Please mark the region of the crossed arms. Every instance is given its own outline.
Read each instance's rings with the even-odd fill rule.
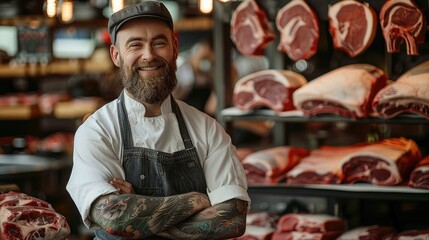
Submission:
[[[226,239],[241,236],[245,230],[245,222],[248,202],[242,200],[234,199],[212,206],[211,205],[207,195],[199,192],[193,192],[165,197],[157,197],[145,196],[133,194],[133,190],[126,190],[126,185],[120,187],[120,183],[111,183],[116,187],[127,194],[111,194],[99,197],[92,205],[90,213],[91,219],[109,233],[128,238],[142,238],[154,235],[175,239]]]

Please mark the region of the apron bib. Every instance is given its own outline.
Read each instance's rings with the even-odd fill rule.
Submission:
[[[125,171],[126,181],[130,182],[133,186],[135,193],[141,195],[162,197],[180,194],[195,191],[206,193],[206,185],[204,173],[195,148],[192,143],[182,115],[176,102],[172,96],[170,96],[172,109],[178,121],[179,129],[186,149],[171,153],[168,153],[147,148],[139,147],[134,147],[131,129],[125,107],[123,91],[118,100],[118,116],[120,123],[122,138],[124,142],[123,167]],[[95,231],[96,236],[94,240],[119,240],[126,239],[109,234],[103,230],[100,229]],[[167,239],[160,237],[154,236],[145,239]]]

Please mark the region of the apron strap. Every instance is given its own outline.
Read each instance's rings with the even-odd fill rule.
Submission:
[[[193,145],[188,131],[182,115],[177,103],[174,99],[172,95],[170,95],[172,109],[175,114],[178,121],[180,133],[186,149],[188,149],[194,147]]]
[[[118,105],[118,115],[121,131],[121,132],[125,147],[132,147],[134,146],[133,141],[131,129],[126,110],[124,98],[124,91],[123,89],[117,101]]]

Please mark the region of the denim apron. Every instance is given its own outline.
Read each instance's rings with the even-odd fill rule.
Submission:
[[[131,183],[136,194],[150,196],[164,197],[194,191],[206,193],[206,183],[204,173],[198,157],[196,149],[193,145],[178,105],[172,96],[170,95],[172,110],[178,120],[179,130],[186,149],[172,153],[168,153],[142,147],[134,147],[131,130],[125,106],[123,92],[122,92],[118,99],[118,114],[121,130],[122,138],[124,142],[123,165],[125,171],[126,181]],[[123,238],[111,235],[101,229],[95,232],[96,235],[95,240],[122,240]],[[154,236],[145,239],[167,239],[160,237]]]

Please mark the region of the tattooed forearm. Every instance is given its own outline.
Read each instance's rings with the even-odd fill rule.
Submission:
[[[223,203],[222,203],[206,209],[194,215],[188,219],[163,232],[159,235],[175,239],[226,239],[240,236],[244,234],[246,224],[247,202],[234,199]]]
[[[207,195],[201,193],[194,192],[166,197],[150,197],[131,194],[124,194],[120,195],[114,194],[103,196],[97,199],[94,203],[91,209],[90,216],[92,220],[109,233],[128,238],[140,238],[150,236],[166,229],[170,228],[178,223],[191,216],[210,206]]]

